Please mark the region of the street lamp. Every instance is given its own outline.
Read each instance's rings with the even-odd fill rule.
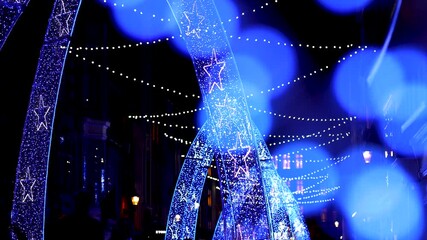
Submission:
[[[139,196],[135,195],[131,197],[131,199],[132,205],[137,206],[139,202]]]

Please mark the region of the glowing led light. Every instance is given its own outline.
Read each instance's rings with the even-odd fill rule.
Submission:
[[[185,39],[188,51],[193,60],[204,102],[209,110],[209,120],[202,128],[190,148],[189,153],[197,152],[197,146],[210,140],[210,144],[215,143],[215,149],[218,149],[219,157],[216,162],[221,186],[220,186],[223,202],[223,210],[214,234],[214,239],[224,239],[225,235],[246,238],[250,236],[260,239],[267,239],[274,232],[278,231],[278,222],[286,219],[293,230],[293,234],[299,238],[304,239],[308,237],[308,233],[297,210],[296,200],[292,200],[292,194],[280,184],[273,184],[272,176],[276,176],[276,180],[280,181],[271,163],[267,148],[256,128],[252,130],[253,124],[247,111],[245,99],[233,56],[228,44],[213,2],[209,1],[178,1],[172,0],[169,4],[180,27],[196,34],[188,34]],[[189,196],[199,192],[198,188],[200,183],[193,181],[188,185],[184,183],[194,174],[194,170],[204,172],[196,165],[190,165],[191,158],[186,156],[185,164],[180,173],[168,218],[168,230],[165,238],[193,238],[194,232],[195,218],[191,217],[190,221],[184,220],[178,225],[171,216],[184,211],[185,207],[179,197],[179,191],[183,183],[191,189]],[[287,205],[287,212],[273,212],[269,215],[267,201],[271,201],[265,193],[272,189],[277,189],[287,200],[281,198],[281,204],[296,202],[291,206]],[[197,12],[197,21],[185,21],[188,17],[188,12]],[[266,165],[261,168],[259,158],[267,161]],[[214,66],[219,65],[213,72],[205,68]],[[173,232],[171,226],[178,226],[178,232]],[[233,109],[234,115],[228,114],[229,109]],[[212,152],[205,157],[212,159]],[[229,124],[217,124],[223,120]],[[194,231],[186,231],[190,226]],[[203,156],[206,150],[201,148]],[[224,102],[229,108],[223,107]],[[223,100],[229,97],[231,101]],[[201,31],[192,31],[199,28]],[[244,201],[247,197],[250,201]],[[187,27],[194,23],[198,24]]]
[[[63,67],[68,50],[69,41],[80,4],[80,0],[56,0],[51,15],[49,19],[48,26],[38,63],[37,70],[32,88],[24,129],[21,145],[20,153],[16,170],[16,177],[14,195],[11,214],[11,223],[15,229],[21,233],[13,232],[11,234],[12,239],[18,239],[18,235],[23,234],[27,237],[33,239],[43,239],[44,235],[46,187],[47,170],[49,161],[49,151],[51,142],[53,127],[53,120],[57,102]],[[21,175],[25,175],[24,179]]]
[[[8,1],[1,1],[0,4],[0,9],[2,13],[0,16],[0,25],[1,23],[0,32],[0,50],[1,50],[10,33],[14,27],[16,23],[22,14],[25,8],[28,4],[30,0],[12,0]]]

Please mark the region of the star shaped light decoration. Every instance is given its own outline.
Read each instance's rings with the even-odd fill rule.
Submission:
[[[203,70],[207,73],[210,79],[209,84],[209,92],[210,94],[213,90],[215,86],[222,91],[223,90],[224,90],[222,83],[222,79],[221,74],[225,67],[225,61],[218,61],[218,59],[217,54],[215,49],[212,50],[212,55],[211,60],[209,64],[203,66]]]
[[[58,24],[59,28],[59,36],[61,37],[65,35],[70,35],[70,26],[69,22],[71,18],[71,14],[72,12],[67,10],[65,5],[64,0],[63,0],[59,2],[60,6],[60,13],[54,16],[55,20]]]
[[[183,184],[181,189],[178,190],[178,192],[180,195],[180,202],[187,202],[188,198],[187,200],[188,191],[186,191],[186,189],[185,184]]]
[[[50,108],[49,106],[45,106],[44,103],[43,97],[44,96],[40,95],[38,108],[35,108],[33,111],[37,117],[36,130],[39,131],[42,127],[47,130],[48,129],[47,122],[47,115],[49,112]]]
[[[37,180],[31,177],[29,166],[27,169],[25,173],[25,178],[21,179],[20,180],[20,184],[22,188],[22,201],[23,203],[27,201],[28,200],[32,202],[34,201],[33,188]]]
[[[194,35],[198,38],[201,38],[200,34],[201,30],[200,25],[203,21],[205,18],[205,17],[199,14],[197,9],[196,0],[193,5],[192,10],[191,12],[185,11],[183,13],[185,17],[188,22],[185,33],[187,36]]]
[[[227,150],[228,154],[231,156],[232,160],[234,163],[234,177],[238,177],[238,176],[243,174],[244,175],[243,179],[249,179],[250,177],[250,173],[249,168],[247,164],[247,160],[251,151],[251,146],[243,146],[241,138],[240,133],[238,133],[235,147]]]
[[[171,235],[172,239],[178,239],[178,228],[175,221],[174,221],[172,225],[169,228],[171,232]]]

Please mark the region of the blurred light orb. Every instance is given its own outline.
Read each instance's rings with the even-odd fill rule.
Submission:
[[[179,31],[171,11],[166,1],[158,1],[138,0],[136,1],[127,1],[123,5],[119,3],[114,6],[110,6],[115,25],[116,28],[124,35],[137,41],[150,41],[165,37],[169,37],[172,35],[176,35]]]
[[[326,9],[334,13],[339,14],[350,14],[359,11],[364,10],[362,9],[366,7],[373,1],[371,0],[317,0],[318,4],[319,4]]]
[[[402,88],[401,88],[394,100],[392,107],[394,111],[388,115],[391,121],[385,121],[380,122],[383,126],[379,128],[381,132],[379,135],[383,137],[383,141],[391,148],[402,155],[417,156],[423,155],[425,151],[425,143],[427,139],[427,86],[418,84],[409,84]]]
[[[339,64],[336,69],[333,76],[333,87],[334,95],[339,104],[351,115],[356,115],[362,119],[367,117],[372,118],[383,118],[384,114],[388,109],[390,100],[395,96],[397,90],[401,88],[404,84],[403,73],[402,69],[397,60],[391,54],[386,54],[378,63],[379,53],[369,50],[364,50],[357,53]]]
[[[269,134],[272,124],[272,117],[269,113],[271,109],[270,99],[264,94],[259,94],[260,89],[265,89],[269,87],[271,83],[271,78],[270,73],[268,68],[262,64],[260,64],[260,60],[250,55],[236,53],[235,56],[236,62],[238,63],[240,76],[242,80],[244,92],[246,96],[253,94],[253,97],[247,98],[247,102],[249,107],[249,112],[253,121],[258,128],[261,134]],[[267,113],[263,112],[266,111]]]
[[[371,166],[359,172],[351,185],[347,194],[341,204],[351,230],[355,235],[365,239],[382,239],[386,236],[392,237],[394,233],[401,239],[418,239],[424,226],[423,207],[422,198],[413,178],[398,166]]]
[[[323,194],[319,195],[315,193],[324,189],[331,189],[338,186],[338,173],[334,167],[333,161],[329,161],[330,153],[324,148],[314,148],[319,144],[314,141],[304,140],[283,144],[278,147],[271,147],[271,152],[273,159],[277,159],[277,173],[283,178],[294,178],[290,183],[290,189],[294,194],[297,201],[306,202],[300,205],[305,216],[312,216],[318,214],[324,206],[328,203],[327,199],[332,199],[336,191],[326,192]],[[298,188],[298,178],[301,178],[302,187],[301,192]],[[284,167],[284,160],[289,160],[289,168]],[[317,186],[314,187],[304,190],[310,186]],[[309,178],[305,179],[303,178],[308,176],[311,176]],[[322,185],[318,183],[322,181]]]
[[[287,85],[281,86],[281,84],[289,82],[294,78],[297,71],[297,55],[294,48],[285,45],[290,43],[283,33],[271,27],[258,24],[246,28],[241,31],[238,36],[233,36],[230,41],[234,53],[249,56],[258,60],[258,64],[264,69],[268,69],[269,76],[270,80],[269,85],[259,89],[258,92],[263,91],[268,91],[268,93],[263,94],[271,99],[272,99],[282,94]],[[255,74],[255,69],[251,69],[237,61],[238,66],[240,70],[250,71]],[[265,79],[258,79],[259,82],[265,81]],[[272,87],[275,91],[270,91]],[[246,79],[242,79],[244,83]]]

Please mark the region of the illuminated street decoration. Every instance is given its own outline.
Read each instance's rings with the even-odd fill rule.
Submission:
[[[205,160],[214,157],[218,173],[222,199],[222,212],[214,234],[214,239],[272,239],[276,236],[284,235],[288,228],[290,236],[300,239],[308,239],[309,235],[295,200],[289,190],[278,175],[271,160],[271,156],[261,135],[251,119],[236,63],[215,6],[212,0],[181,1],[177,0],[169,0],[168,2],[185,39],[186,45],[193,62],[201,91],[204,104],[209,114],[209,118],[190,147],[190,152],[198,151],[197,145],[211,146],[215,154],[207,154],[206,148],[201,149]],[[194,174],[206,176],[206,171],[199,165],[205,161],[199,159],[192,164],[191,158],[187,155],[177,183],[168,218],[166,233],[165,239],[177,239],[194,238],[195,218],[188,219],[181,217],[190,212],[191,196],[200,197],[200,192],[203,185],[204,179],[197,183],[194,178]]]
[[[168,218],[168,223],[166,239],[195,239],[196,225],[199,205],[204,183],[206,179],[207,173],[213,158],[213,147],[208,129],[212,128],[208,126],[210,122],[207,122],[198,133],[186,156],[179,176],[176,184],[176,188],[173,196]]]
[[[48,26],[38,62],[37,70],[31,92],[22,138],[21,147],[16,170],[16,177],[12,210],[11,215],[12,233],[11,235],[12,239],[18,239],[18,236],[24,235],[26,239],[44,239],[45,208],[47,176],[51,141],[53,129],[54,118],[63,69],[69,45],[71,35],[79,8],[81,0],[56,0],[50,17]],[[23,5],[29,1],[21,1]],[[12,1],[5,1],[9,3]]]
[[[0,0],[0,50],[1,50],[10,33],[15,25],[19,18],[22,14],[25,8],[28,4],[30,0]]]

